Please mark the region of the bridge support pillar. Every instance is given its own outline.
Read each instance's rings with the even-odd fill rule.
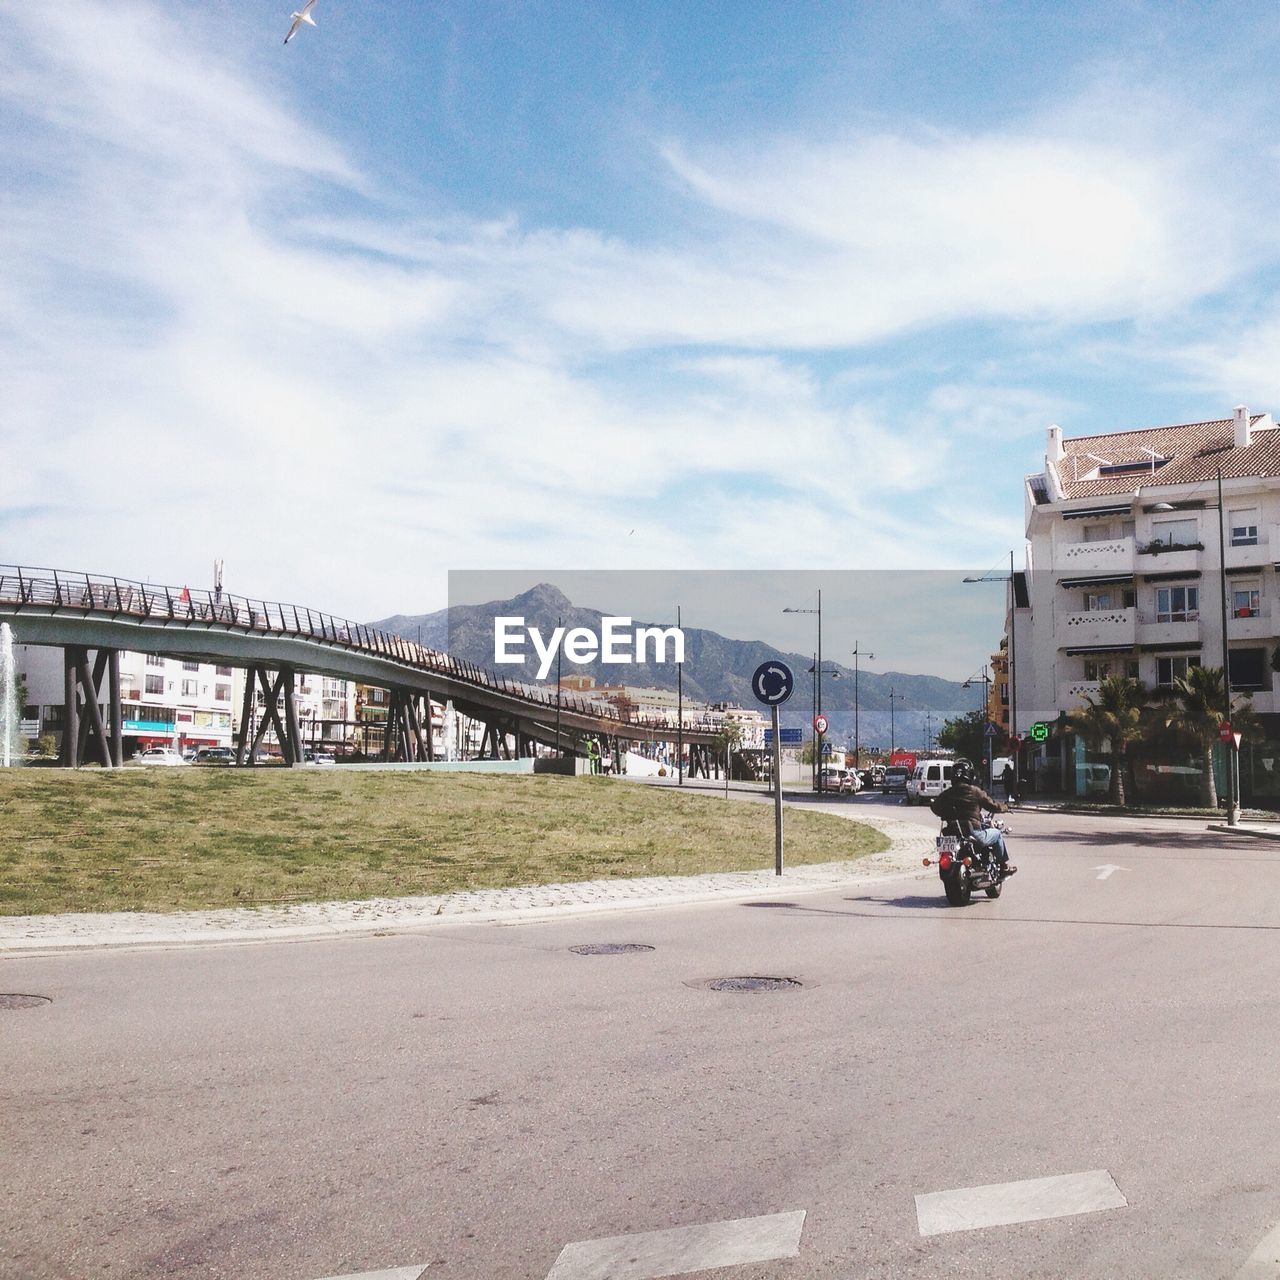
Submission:
[[[273,681],[266,668],[258,666],[248,668],[245,695],[242,710],[240,740],[237,750],[237,763],[255,765],[257,753],[269,728],[273,728],[285,762],[291,766],[302,763],[302,745],[294,696],[294,672],[292,668],[284,668],[277,672]],[[250,742],[249,733],[255,699],[255,684],[262,695],[264,703],[263,713]],[[283,695],[285,716],[282,721],[278,705]]]
[[[91,669],[87,647],[69,646],[64,649],[64,719],[61,764],[74,769],[92,758],[106,768],[119,767],[123,762],[122,733],[122,716],[118,650],[98,650]],[[104,721],[99,701],[104,675],[107,680],[108,719]]]

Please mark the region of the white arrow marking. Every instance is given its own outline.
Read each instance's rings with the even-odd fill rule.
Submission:
[[[1098,880],[1107,880],[1114,872],[1128,869],[1123,867],[1111,864],[1092,868],[1100,873],[1097,877]]]
[[[1277,1226],[1260,1242],[1245,1263],[1236,1274],[1235,1280],[1273,1280],[1280,1275],[1280,1226]]]
[[[428,1265],[415,1264],[410,1266],[340,1276],[326,1277],[325,1280],[419,1280],[426,1270]]]

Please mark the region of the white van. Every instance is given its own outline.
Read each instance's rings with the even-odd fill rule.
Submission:
[[[918,762],[907,783],[906,800],[907,804],[928,803],[951,785],[952,760],[927,759]]]

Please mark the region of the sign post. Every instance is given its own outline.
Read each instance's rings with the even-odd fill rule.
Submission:
[[[783,826],[781,780],[781,735],[779,723],[779,706],[791,696],[794,686],[794,677],[789,667],[780,662],[765,662],[758,667],[752,676],[752,688],[758,701],[770,707],[772,720],[773,760],[772,774],[775,815],[775,875],[783,875]]]

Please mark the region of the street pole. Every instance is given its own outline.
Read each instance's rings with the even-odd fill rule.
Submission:
[[[891,715],[891,744],[890,759],[892,759],[896,746],[895,703],[895,692],[892,686],[889,695]]]
[[[822,608],[821,589],[817,593],[817,619],[816,694],[817,706],[815,710],[815,719],[822,709],[821,700],[822,648]],[[823,733],[817,731],[815,745],[817,764],[817,782],[820,795],[823,790],[824,779],[821,766]]]
[[[557,759],[563,758],[563,751],[561,735],[561,712],[562,690],[561,676],[562,646],[557,646],[557,669],[556,714],[555,734]],[[558,626],[563,634],[563,619],[558,617]]]
[[[677,759],[678,769],[678,781],[680,786],[684,786],[683,737],[683,702],[682,679],[682,663],[677,663],[678,691]],[[677,605],[677,630],[682,631],[681,608]]]
[[[1016,665],[1016,616],[1017,606],[1014,561],[1014,550],[1010,550],[1010,575],[1009,580],[1010,600],[1009,673],[1010,714],[1010,739],[1016,739],[1018,735],[1018,724],[1015,675]],[[1014,745],[1013,752],[1015,779],[1021,776],[1020,746]]]
[[[1217,488],[1219,523],[1220,573],[1220,593],[1222,628],[1223,681],[1224,700],[1223,705],[1223,719],[1230,724],[1232,713],[1232,697],[1229,667],[1227,591],[1225,557],[1225,513],[1222,484],[1222,473],[1220,465],[1217,469]],[[1228,791],[1227,820],[1229,826],[1238,826],[1240,817],[1238,789],[1239,767],[1239,739],[1233,735],[1231,743],[1225,743]]]
[[[772,706],[773,763],[775,826],[775,874],[779,876],[783,875],[783,824],[781,782],[781,753],[779,711],[777,703]]]

